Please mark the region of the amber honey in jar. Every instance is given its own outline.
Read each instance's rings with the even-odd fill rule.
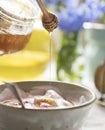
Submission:
[[[0,55],[8,53],[12,53],[21,50],[25,47],[29,40],[32,32],[33,31],[33,27],[35,20],[38,16],[39,12],[38,6],[34,4],[29,0],[0,0]]]

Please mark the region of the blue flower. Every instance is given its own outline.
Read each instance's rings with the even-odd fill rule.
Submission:
[[[70,8],[67,8],[58,14],[59,22],[59,28],[64,31],[66,32],[70,32],[75,31],[80,29],[84,21],[83,16],[84,14],[80,12],[82,11],[76,8],[72,9],[71,13],[69,9]]]
[[[98,0],[87,0],[85,5],[86,7],[85,20],[91,22],[92,21],[96,21],[96,20],[101,18],[103,13],[102,8],[103,4]]]

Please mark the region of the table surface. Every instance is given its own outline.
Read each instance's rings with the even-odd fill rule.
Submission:
[[[103,106],[99,104],[96,102],[90,111],[90,112],[86,121],[84,124],[83,128],[81,129],[86,130],[105,130],[105,106]]]

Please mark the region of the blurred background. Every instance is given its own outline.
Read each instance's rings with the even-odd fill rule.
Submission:
[[[99,78],[96,74],[97,69],[99,70],[98,72],[100,77],[103,77],[102,74],[105,70],[102,68],[105,68],[105,0],[48,0],[44,0],[46,7],[57,14],[59,21],[59,25],[60,41],[58,49],[57,47],[56,60],[56,79],[61,81],[65,81],[83,84],[86,86],[90,87],[96,91],[95,88],[95,80]],[[99,81],[100,80],[97,80],[98,84],[102,84],[103,80],[105,80],[105,76],[104,78]]]
[[[96,69],[102,64],[104,64],[105,58],[105,0],[43,0],[44,3],[47,9],[57,15],[59,22],[58,28],[54,30],[51,34],[46,31],[42,26],[40,18],[35,21],[35,26],[30,39],[27,45],[23,50],[16,53],[12,54],[5,55],[0,57],[0,81],[13,81],[36,80],[56,80],[72,82],[84,84],[88,86],[94,86],[94,81]],[[100,73],[103,70],[101,69]]]

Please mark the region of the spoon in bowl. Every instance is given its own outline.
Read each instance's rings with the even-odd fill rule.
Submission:
[[[44,5],[41,0],[36,0],[43,14],[42,17],[42,22],[43,26],[48,32],[52,32],[56,27],[57,29],[58,23],[58,18],[56,17],[57,16],[47,11],[46,7]]]
[[[8,88],[12,91],[14,95],[18,100],[21,104],[23,106],[21,107],[25,109],[25,107],[21,97],[18,91],[18,85],[14,83],[5,82],[4,81],[5,85],[7,85]]]

